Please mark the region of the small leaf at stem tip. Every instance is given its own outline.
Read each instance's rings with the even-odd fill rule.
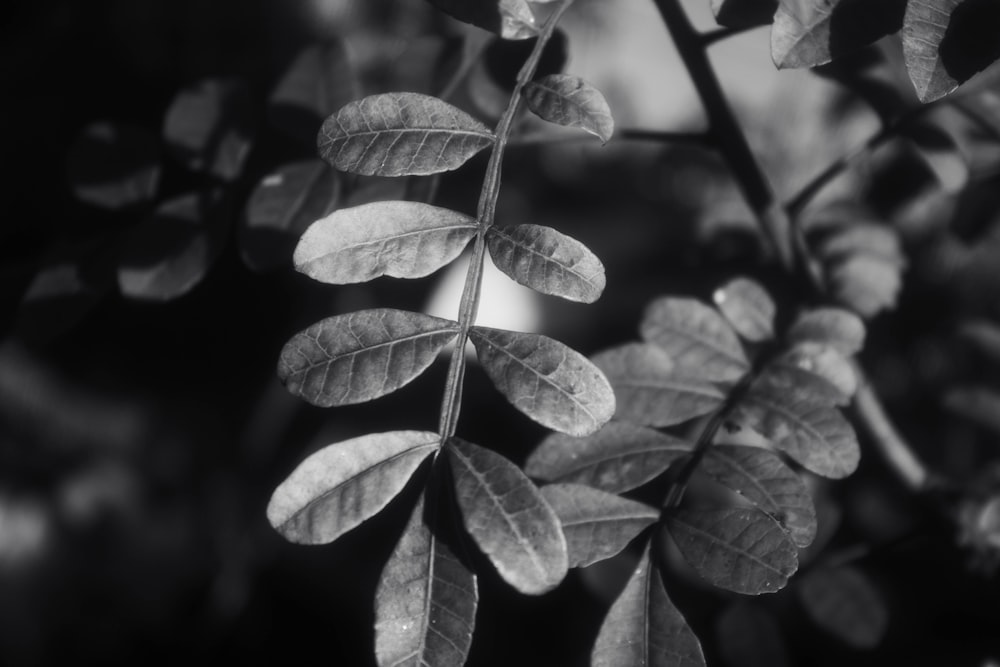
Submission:
[[[617,554],[646,527],[653,524],[659,517],[659,512],[656,508],[606,492],[576,484],[555,484],[542,487],[540,491],[559,518],[567,543],[569,568],[584,567]]]
[[[528,83],[523,90],[529,109],[544,120],[560,125],[582,129],[596,136],[605,144],[611,139],[614,129],[614,121],[607,102],[599,90],[579,77],[565,74],[553,74]]]
[[[272,526],[289,541],[301,544],[323,544],[331,542],[380,511],[399,493],[423,461],[440,446],[440,438],[436,433],[416,431],[397,431],[366,435],[330,445],[310,455],[275,490],[267,507],[267,517]]]
[[[390,393],[407,384],[426,370],[445,346],[457,337],[460,326],[455,322],[413,312],[391,309],[372,309],[326,318],[294,336],[282,349],[278,366],[278,375],[290,393],[300,396],[314,405],[327,407],[361,403]]]
[[[318,137],[318,148],[321,157],[338,169],[362,175],[389,176],[428,175],[456,169],[477,153],[493,143],[495,137],[487,127],[466,113],[440,99],[417,93],[387,93],[366,97],[345,106],[324,121]]]
[[[579,438],[555,432],[545,438],[526,460],[525,472],[530,476],[554,482],[582,484],[611,493],[621,493],[638,487],[660,475],[675,461],[691,452],[691,443],[649,428],[613,420],[592,434]]]
[[[670,533],[683,557],[706,581],[720,588],[743,594],[752,595],[775,592],[783,588],[798,566],[796,547],[784,530],[770,515],[756,508],[728,508],[713,510],[677,510],[667,517],[667,525]]]
[[[518,467],[499,454],[453,437],[446,447],[454,478],[456,502],[460,508],[465,528],[505,581],[522,593],[532,595],[542,594],[556,587],[567,574],[568,562],[566,542],[557,516],[536,487]]]
[[[572,301],[591,303],[598,300],[606,284],[604,268],[599,259],[582,243],[549,227],[525,224],[505,228],[491,227],[487,233],[487,242],[491,258],[498,268],[518,283],[545,294],[559,296]]]
[[[499,391],[521,412],[546,427],[572,435],[586,435],[595,431],[610,420],[615,410],[615,396],[608,381],[597,367],[582,355],[563,344],[546,336],[475,326],[468,332],[483,368]]]
[[[739,277],[728,282],[713,293],[713,300],[723,315],[743,338],[752,342],[762,342],[774,338],[774,320],[776,312],[776,305],[765,289],[758,283],[747,278]]]
[[[532,11],[526,0],[428,0],[431,4],[458,20],[492,32],[505,39],[518,40],[538,36],[538,28]]]
[[[417,202],[397,201],[384,201],[338,210],[310,225],[301,238],[295,250],[293,260],[297,270],[323,283],[344,284],[364,282],[383,275],[399,278],[419,278],[430,274],[454,260],[468,244],[479,227],[473,218],[451,210]]]
[[[872,649],[880,644],[888,626],[889,616],[885,603],[878,592],[861,572],[850,566],[812,571],[797,583],[795,589],[808,616],[822,629],[856,649]]]
[[[863,348],[866,332],[865,326],[862,320],[852,312],[838,308],[820,308],[806,311],[799,315],[786,334],[786,338],[790,344],[806,342],[823,344],[831,347],[846,356],[852,356]]]

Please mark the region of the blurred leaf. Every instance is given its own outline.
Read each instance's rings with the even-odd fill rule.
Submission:
[[[743,277],[739,277],[728,282],[713,293],[713,301],[739,335],[750,342],[761,342],[774,338],[774,320],[776,312],[776,306],[767,291],[758,283]]]
[[[592,360],[605,373],[613,388],[617,403],[616,418],[638,424],[659,427],[674,425],[711,412],[723,403],[725,396],[715,385],[696,375],[687,376],[678,374],[678,369],[662,349],[651,344],[630,343],[598,353]]]
[[[392,392],[407,384],[428,368],[443,348],[455,339],[459,330],[458,323],[418,313],[392,309],[372,309],[326,318],[297,334],[282,348],[277,374],[290,393],[322,408],[365,402]]]
[[[574,484],[554,484],[540,488],[542,495],[558,516],[567,544],[569,568],[584,567],[613,556],[621,551],[645,528],[658,520],[659,512],[656,508],[609,493],[585,486]]]
[[[309,226],[296,247],[293,260],[297,270],[320,282],[338,284],[365,282],[384,275],[400,278],[418,278],[428,275],[454,260],[462,251],[476,233],[478,225],[475,219],[452,210],[415,202],[399,201],[383,201],[338,210]]]
[[[161,173],[160,154],[157,139],[144,128],[109,122],[97,122],[84,128],[71,146],[67,158],[67,174],[74,194],[79,200],[104,208],[114,210],[151,201],[156,195]]]
[[[822,344],[831,347],[846,356],[851,356],[863,349],[866,332],[864,322],[852,312],[838,308],[819,308],[806,311],[797,317],[786,334],[787,341],[791,344],[805,342]]]
[[[505,39],[521,40],[537,36],[538,32],[534,15],[526,0],[428,0],[431,4],[460,21],[474,25],[499,35]]]
[[[483,368],[500,392],[517,408],[532,419],[549,428],[572,435],[586,435],[597,430],[613,416],[615,409],[615,398],[611,387],[598,368],[582,355],[563,344],[546,336],[473,326],[469,333]]]
[[[769,365],[760,379],[763,383],[768,384],[777,389],[783,388],[804,396],[824,400],[833,405],[847,405],[857,389],[858,378],[850,362],[835,349],[819,343],[802,343],[793,347]]]
[[[701,463],[701,470],[721,484],[747,498],[756,506],[776,519],[788,532],[797,547],[806,547],[814,540],[817,528],[816,514],[811,497],[801,477],[793,471],[773,452],[763,448],[721,444],[717,444],[709,449]]]
[[[642,338],[664,350],[679,372],[701,380],[724,382],[737,380],[750,369],[750,364],[733,328],[716,310],[697,300],[688,298],[661,297],[651,302],[646,309],[640,325],[640,331]]]
[[[532,595],[542,594],[556,587],[566,575],[568,567],[566,542],[557,516],[534,485],[517,466],[497,453],[453,437],[447,447],[455,482],[455,497],[461,511],[466,529],[506,582],[522,593]]]
[[[621,667],[626,666],[665,667],[704,667],[705,661],[699,641],[680,612],[668,597],[659,572],[651,561],[650,552],[647,548],[624,589],[613,604],[603,622],[591,656],[591,667]]]
[[[902,285],[901,266],[872,255],[858,255],[834,267],[830,275],[833,286],[833,292],[838,301],[850,307],[863,317],[873,317],[881,311],[894,308]]]
[[[958,332],[959,337],[975,347],[992,362],[1000,363],[1000,325],[985,319],[963,321]]]
[[[401,491],[424,459],[439,447],[440,439],[436,433],[416,431],[397,431],[366,435],[330,445],[310,455],[275,489],[267,508],[267,517],[272,526],[289,541],[301,544],[323,544],[331,542],[380,511]]]
[[[882,598],[865,576],[852,567],[839,567],[834,569],[824,569],[811,572],[797,582],[795,589],[809,617],[824,630],[856,649],[872,649],[879,645],[887,629],[889,618],[888,611]]]
[[[711,6],[713,14],[720,25],[735,28],[745,28],[769,24],[773,21],[775,13],[778,7],[778,0],[711,0]]]
[[[778,623],[767,609],[746,600],[741,600],[729,605],[717,618],[715,632],[719,649],[724,663],[729,667],[787,667],[790,663],[782,638]]]
[[[560,125],[582,129],[599,138],[604,144],[611,139],[614,129],[614,122],[607,102],[599,90],[579,77],[563,74],[554,74],[528,83],[523,91],[529,109],[544,120]]]
[[[1000,435],[1000,392],[988,387],[960,387],[947,392],[944,398],[944,407],[950,411]]]
[[[583,484],[611,493],[621,493],[645,484],[666,470],[670,464],[691,451],[691,444],[655,430],[613,420],[594,433],[580,438],[554,433],[545,438],[529,457],[525,465],[525,472],[530,476],[554,482]]]
[[[715,586],[738,593],[752,595],[775,592],[781,589],[798,567],[796,547],[780,525],[771,516],[760,510],[752,508],[728,508],[716,510],[677,510],[666,518],[669,531],[685,560],[707,581]]]
[[[901,130],[901,134],[907,141],[907,145],[919,155],[921,159],[934,175],[941,190],[950,193],[960,193],[970,181],[970,166],[955,138],[939,124],[928,119],[920,119],[906,124]]]
[[[477,577],[458,559],[440,537],[437,517],[429,515],[422,498],[418,503],[401,537],[381,574],[375,598],[375,645],[378,664],[384,666],[461,665],[465,663],[472,640],[478,602]]]
[[[415,93],[387,93],[363,98],[343,107],[323,123],[318,142],[319,154],[337,169],[364,175],[390,176],[427,175],[456,169],[477,153],[493,143],[495,137],[487,127],[459,109],[437,98]]]
[[[272,125],[287,136],[311,148],[315,146],[317,134],[323,121],[337,110],[360,96],[360,87],[344,41],[341,37],[334,37],[324,44],[312,44],[302,49],[282,76],[268,100],[267,116]]]
[[[245,224],[241,238],[241,255],[246,264],[255,271],[269,271],[289,266],[294,248],[300,236],[312,222],[328,214],[337,204],[341,194],[341,184],[337,173],[319,160],[308,160],[284,165],[266,176],[259,182],[248,200],[245,213]]]
[[[207,79],[179,92],[167,110],[163,133],[169,151],[190,170],[211,175],[225,181],[235,180],[241,173],[252,146],[256,123],[252,115],[253,105],[246,85],[242,81],[225,79]]]
[[[505,228],[491,227],[487,233],[487,242],[492,260],[499,269],[518,283],[545,294],[560,296],[572,301],[591,303],[599,298],[605,286],[604,268],[600,261],[585,245],[549,227],[525,224]]]

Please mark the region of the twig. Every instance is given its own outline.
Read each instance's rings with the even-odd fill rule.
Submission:
[[[711,147],[713,143],[710,135],[705,132],[677,132],[635,129],[626,128],[615,132],[611,142],[627,141],[644,141],[674,144],[700,145],[706,147]],[[535,145],[550,144],[573,143],[584,141],[593,142],[593,137],[584,133],[574,132],[555,132],[542,130],[519,136],[508,141],[508,147],[521,147]]]

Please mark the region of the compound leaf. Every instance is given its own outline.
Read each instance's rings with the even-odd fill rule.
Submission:
[[[380,511],[400,492],[424,459],[439,447],[440,439],[436,433],[416,431],[396,431],[362,436],[330,445],[310,455],[275,489],[267,508],[267,517],[272,526],[289,541],[302,544],[323,544],[331,542]]]
[[[771,23],[778,6],[778,0],[711,0],[711,8],[717,22],[723,26],[735,28],[747,28]]]
[[[566,575],[568,567],[567,548],[558,517],[535,486],[518,467],[503,457],[489,450],[453,437],[447,447],[454,477],[456,502],[460,507],[465,528],[505,581],[523,594],[542,594],[556,587]]]
[[[428,0],[431,4],[460,21],[479,27],[499,35],[503,38],[517,40],[538,36],[538,28],[532,11],[526,0]]]
[[[554,433],[545,438],[526,460],[525,471],[530,476],[554,482],[582,484],[611,493],[621,493],[635,488],[651,480],[666,470],[672,462],[691,452],[691,444],[655,430],[619,421],[611,421],[594,433],[580,438]]]
[[[615,397],[610,385],[599,369],[582,355],[562,343],[542,335],[508,331],[474,326],[469,334],[484,369],[494,384],[511,403],[530,418],[549,428],[572,435],[586,435],[597,430],[611,418],[615,410]]]
[[[774,320],[776,312],[775,304],[765,289],[755,281],[740,277],[730,281],[713,293],[713,300],[723,315],[743,338],[752,342],[761,342],[774,338]]]
[[[782,528],[772,517],[759,509],[741,507],[713,510],[678,510],[666,519],[669,531],[684,558],[705,580],[718,587],[738,593],[753,595],[776,592],[781,589],[798,567],[796,547]]]
[[[823,344],[836,350],[846,356],[852,356],[863,348],[866,332],[865,326],[862,320],[852,312],[838,308],[819,308],[803,312],[797,317],[786,334],[787,341],[791,344],[807,342]]]
[[[110,210],[117,210],[152,200],[156,194],[161,174],[160,153],[156,138],[142,127],[99,121],[84,128],[71,147],[67,159],[67,174],[74,194],[79,200]]]
[[[297,334],[284,346],[279,359],[278,374],[288,391],[317,406],[327,407],[361,403],[390,393],[412,381],[430,365],[441,350],[457,336],[459,328],[457,323],[419,313],[392,309],[372,309],[326,318]]]
[[[297,270],[323,283],[342,284],[364,282],[383,275],[400,278],[416,278],[426,276],[452,261],[461,253],[478,229],[476,221],[468,216],[451,210],[421,203],[404,201],[382,201],[338,210],[310,225],[301,238],[294,252],[293,260]]]
[[[811,572],[798,582],[795,589],[806,612],[817,625],[855,649],[874,649],[881,642],[888,625],[888,611],[881,596],[863,574],[852,567],[840,567],[832,569],[824,569]]]
[[[579,77],[565,74],[553,74],[528,83],[524,90],[526,102],[529,109],[544,120],[560,125],[582,129],[606,143],[611,139],[614,129],[614,122],[607,102],[599,90]]]
[[[574,484],[554,484],[542,487],[540,491],[559,518],[567,543],[569,567],[583,567],[618,554],[641,531],[659,518],[659,511],[647,505],[586,486]]]
[[[591,303],[599,298],[606,284],[604,267],[598,258],[582,243],[549,227],[525,224],[505,228],[491,227],[487,234],[487,242],[492,260],[499,269],[518,283],[545,294],[559,296],[572,301]]]
[[[362,175],[391,176],[427,175],[456,169],[481,150],[494,142],[494,135],[486,126],[459,109],[437,98],[415,93],[386,93],[367,97],[348,104],[325,120],[319,134],[318,146],[321,157],[338,169]]]

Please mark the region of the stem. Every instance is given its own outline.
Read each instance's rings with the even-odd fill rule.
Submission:
[[[554,34],[556,24],[573,0],[562,0],[554,10],[545,23],[530,55],[520,70],[509,103],[495,130],[495,140],[490,156],[477,209],[478,228],[471,260],[459,308],[459,320],[460,330],[451,358],[440,415],[439,431],[443,443],[454,435],[459,415],[465,370],[465,348],[478,311],[486,250],[486,233],[493,224],[501,180],[501,169],[504,154],[519,106],[523,87],[533,78],[545,46]]]
[[[615,143],[626,140],[655,142],[671,144],[690,144],[712,147],[712,138],[707,132],[676,132],[625,128],[627,129],[617,130],[611,140]],[[518,147],[543,144],[571,143],[583,141],[592,142],[593,136],[577,132],[560,132],[538,131],[520,136],[508,142],[508,147]]]

